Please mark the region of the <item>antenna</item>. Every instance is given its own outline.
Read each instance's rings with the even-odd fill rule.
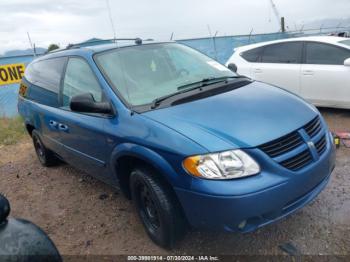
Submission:
[[[254,29],[252,28],[249,34],[249,41],[248,39],[249,45],[251,41],[251,37]]]
[[[212,37],[211,29],[209,24],[207,24],[207,27],[210,37]]]
[[[215,39],[218,33],[218,31],[216,31],[213,37],[214,50],[215,54],[215,60],[218,60],[217,53],[216,43],[216,39]]]
[[[30,37],[29,32],[27,32],[28,39],[30,44],[31,49],[33,49],[33,55],[36,56],[35,44],[34,46],[33,44]]]
[[[113,21],[110,7],[109,0],[106,0],[106,3],[109,17],[113,33],[113,38],[116,39],[116,32],[115,30]]]

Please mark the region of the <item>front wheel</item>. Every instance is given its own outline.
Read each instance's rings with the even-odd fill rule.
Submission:
[[[130,178],[130,185],[133,202],[149,237],[157,244],[165,248],[172,248],[178,240],[184,236],[186,232],[186,222],[181,210],[181,208],[170,187],[162,181],[153,170],[146,168],[137,168],[132,171]]]
[[[52,151],[51,151],[45,147],[41,140],[39,136],[39,133],[35,130],[33,130],[32,134],[32,138],[35,151],[40,162],[43,166],[47,167],[56,165],[59,161]]]

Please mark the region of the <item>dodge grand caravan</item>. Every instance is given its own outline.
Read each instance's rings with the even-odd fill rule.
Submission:
[[[32,138],[39,161],[45,166],[54,165],[60,159],[123,191],[133,202],[147,233],[154,242],[164,247],[172,247],[176,241],[184,235],[188,226],[234,232],[248,232],[281,219],[299,209],[315,198],[327,184],[335,164],[335,157],[333,141],[325,121],[315,107],[296,96],[279,88],[238,75],[206,56],[186,46],[174,43],[142,43],[138,40],[134,44],[129,42],[63,50],[48,54],[37,59],[28,66],[20,88],[18,109]]]

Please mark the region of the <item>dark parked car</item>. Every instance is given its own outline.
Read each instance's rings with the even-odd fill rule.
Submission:
[[[43,261],[58,262],[62,261],[60,254],[54,244],[44,231],[43,231],[37,226],[27,220],[21,219],[8,218],[10,211],[10,203],[4,196],[0,194],[0,261]]]

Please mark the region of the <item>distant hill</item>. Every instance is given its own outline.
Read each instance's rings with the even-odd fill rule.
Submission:
[[[327,28],[346,27],[350,28],[350,18],[344,18],[340,19],[326,19],[310,20],[304,21],[304,29],[317,29],[322,27],[323,28]]]
[[[7,51],[2,54],[0,54],[0,57],[5,56],[3,57],[10,56],[16,56],[31,55],[33,54],[33,50],[31,49],[27,49],[23,50],[13,50]],[[92,38],[85,41],[74,45],[81,46],[89,46],[101,44],[111,43],[114,41],[109,40],[105,40],[97,38]],[[46,48],[38,47],[36,47],[36,53],[40,55],[40,54],[44,54],[47,50]]]
[[[33,50],[31,49],[28,49],[24,50],[11,50],[6,52],[1,56],[16,56],[27,55],[31,55],[33,54]],[[36,53],[38,54],[42,54],[46,52],[46,50],[45,48],[37,47],[36,49]]]

